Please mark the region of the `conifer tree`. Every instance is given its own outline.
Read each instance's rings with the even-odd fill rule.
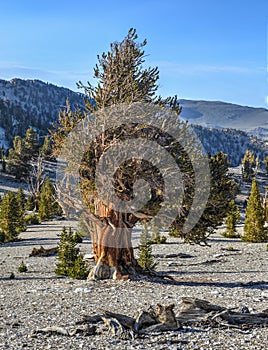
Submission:
[[[38,156],[39,151],[39,147],[37,139],[37,135],[33,128],[28,128],[26,132],[26,135],[24,140],[24,144],[28,160],[32,160],[37,158]]]
[[[246,211],[246,217],[244,227],[244,236],[241,238],[245,241],[252,242],[264,242],[267,238],[267,232],[264,228],[264,219],[263,210],[259,188],[256,180],[254,177],[252,184],[250,195],[247,206]]]
[[[26,179],[29,173],[31,167],[29,163],[29,160],[25,146],[24,141],[20,136],[15,136],[14,138],[13,145],[13,149],[9,149],[8,162],[8,166],[9,172],[15,175],[16,179],[20,180],[22,179]]]
[[[40,220],[47,220],[61,214],[61,209],[57,201],[56,200],[56,196],[55,189],[51,182],[49,178],[47,177],[43,185],[42,184],[42,188],[40,196],[38,213]]]
[[[35,205],[34,201],[33,196],[28,196],[27,199],[26,204],[25,206],[26,210],[31,211],[33,211],[35,207]]]
[[[23,187],[19,187],[17,193],[17,197],[18,205],[24,210],[25,210],[26,200],[25,194],[22,188]]]
[[[109,201],[103,201],[97,193],[95,179],[97,163],[105,152],[123,140],[145,137],[151,141],[158,140],[162,147],[168,149],[184,176],[185,198],[178,222],[179,229],[183,228],[193,200],[195,191],[195,176],[190,157],[180,144],[152,125],[136,122],[108,128],[97,136],[88,146],[79,165],[80,187],[82,197],[88,209],[87,214],[93,233],[92,238],[96,267],[92,274],[93,278],[110,278],[115,268],[118,273],[118,278],[127,277],[140,271],[130,239],[126,238],[127,247],[121,247],[119,239],[114,233],[114,227],[127,228],[127,236],[130,236],[134,226],[141,220],[152,218],[160,207],[164,196],[164,185],[159,172],[155,167],[150,165],[134,157],[120,166],[114,177],[114,188],[119,199],[127,201],[132,199],[133,187],[137,178],[142,178],[149,184],[152,194],[151,199],[139,213],[125,212],[119,215]],[[98,118],[98,113],[91,113],[95,111],[102,111],[109,107],[113,110],[117,105],[123,106],[127,109],[132,104],[143,104],[154,109],[158,105],[168,107],[177,112],[172,121],[165,119],[166,124],[171,123],[173,127],[177,129],[178,115],[181,109],[177,100],[177,96],[163,100],[157,94],[159,73],[158,68],[144,67],[145,58],[144,47],[147,41],[137,42],[136,30],[132,28],[121,42],[112,43],[108,52],[98,56],[97,64],[94,70],[93,77],[97,79],[96,85],[89,82],[86,86],[79,82],[79,87],[83,88],[88,100],[81,112],[72,113],[68,107],[60,115],[59,122],[52,134],[52,138],[57,154],[63,145],[67,135],[81,119],[88,115],[92,115],[90,125],[109,125],[110,116],[103,116],[105,120]],[[211,166],[213,173],[213,188],[209,204],[201,221],[185,238],[189,241],[199,243],[205,241],[207,235],[207,231],[212,229],[225,218],[227,204],[233,197],[233,184],[230,178],[226,173],[226,164],[224,156],[217,156],[217,159],[211,158]],[[112,245],[106,246],[101,242],[106,242],[107,238],[115,241]],[[192,148],[196,143],[196,139],[193,135],[192,140],[188,140]],[[111,271],[103,277],[102,271]],[[71,153],[71,149],[67,147],[64,151]],[[185,130],[189,127],[185,125]],[[101,226],[99,223],[101,217]]]
[[[37,137],[36,133],[33,128],[29,128],[26,132],[25,138],[21,138],[20,136],[15,136],[13,142],[13,149],[9,149],[8,162],[8,166],[10,173],[14,174],[18,180],[26,180],[30,172],[31,168],[31,161],[37,159],[39,146],[37,141]]]
[[[56,266],[55,273],[59,275],[67,276],[71,277],[75,279],[85,279],[89,272],[86,264],[83,260],[83,255],[79,254],[79,250],[80,249],[76,248],[77,243],[75,234],[70,226],[68,230],[64,227],[61,234],[60,241],[58,245],[58,258],[59,262]]]
[[[19,221],[19,210],[18,203],[16,197],[14,193],[10,191],[6,194],[5,194],[1,203],[0,214],[0,229],[4,236],[4,240],[7,242],[16,239],[18,235],[21,231],[19,230],[21,229]]]
[[[25,217],[25,210],[26,200],[24,192],[22,188],[20,187],[19,187],[16,198],[17,199],[18,207],[18,230],[21,232],[26,230]]]
[[[43,145],[41,149],[41,152],[43,159],[47,160],[51,160],[53,157],[53,153],[51,141],[49,137],[50,136],[45,136]]]
[[[229,205],[226,222],[226,231],[224,234],[225,237],[232,238],[237,237],[237,235],[236,226],[240,218],[240,211],[234,200],[231,200],[229,204]]]
[[[245,181],[251,181],[252,178],[254,174],[254,169],[256,166],[256,160],[254,154],[254,153],[249,150],[247,150],[242,160],[242,179]]]
[[[210,194],[204,211],[200,219],[193,229],[188,233],[184,235],[181,231],[181,225],[180,221],[174,223],[169,234],[172,236],[184,238],[183,239],[188,242],[197,242],[201,241],[205,242],[206,238],[220,225],[222,224],[226,215],[228,210],[229,202],[234,199],[238,189],[229,172],[229,163],[227,157],[223,152],[219,152],[214,156],[209,155],[210,173],[211,177]],[[192,197],[190,195],[187,205],[190,205]],[[184,210],[188,210],[188,206],[186,206]]]
[[[147,223],[143,223],[143,225],[140,239],[139,250],[140,251],[139,256],[139,264],[142,268],[143,270],[147,271],[154,270],[157,264],[154,262],[152,252],[152,247],[151,236],[150,236]]]

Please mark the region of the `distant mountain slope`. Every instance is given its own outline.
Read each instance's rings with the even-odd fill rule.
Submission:
[[[265,141],[249,135],[244,131],[232,129],[224,128],[219,129],[213,128],[203,127],[199,125],[193,125],[194,130],[196,134],[199,138],[203,146],[206,151],[213,155],[220,151],[226,153],[231,166],[235,167],[239,165],[246,151],[247,150],[251,150],[259,159],[261,162],[268,154],[268,149],[267,142]]]
[[[221,102],[202,101],[180,100],[183,107],[181,117],[193,124],[200,124],[204,126],[195,126],[195,129],[208,153],[209,151],[212,155],[221,150],[229,155],[232,166],[235,166],[239,164],[244,154],[246,149],[251,149],[262,160],[267,152],[267,143],[250,136],[245,131],[239,131],[227,128],[245,129],[255,135],[268,139],[268,110],[261,108],[255,108],[247,107]],[[6,148],[12,146],[12,142],[15,135],[19,135],[24,136],[26,129],[30,126],[35,127],[40,136],[48,134],[47,130],[58,117],[59,109],[65,106],[66,98],[68,98],[72,108],[83,106],[83,95],[65,88],[60,87],[37,80],[31,80],[13,79],[9,81],[0,80],[0,144]]]
[[[69,100],[70,104],[73,108],[77,105],[81,105],[83,101],[83,96],[66,88],[60,87],[37,80],[31,80],[13,79],[9,81],[0,80],[0,127],[5,131],[4,135],[6,139],[3,139],[3,130],[1,134],[2,138],[0,144],[11,145],[14,135],[24,135],[27,128],[31,126],[39,130],[41,136],[42,135],[47,134],[47,130],[57,118],[59,110],[65,105],[67,97]]]
[[[217,128],[221,127],[226,128],[233,128],[248,131],[250,132],[252,129],[261,128],[268,132],[268,110],[264,108],[256,108],[216,101],[201,101],[185,100],[180,100],[182,107],[181,117],[191,123],[211,127]]]

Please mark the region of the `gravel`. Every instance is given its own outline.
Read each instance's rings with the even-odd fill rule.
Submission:
[[[229,349],[267,349],[268,339],[268,328],[255,328],[244,331],[240,329],[230,328],[221,329],[213,328],[186,327],[180,331],[149,335],[138,338],[124,340],[109,335],[105,326],[96,335],[90,336],[76,335],[72,337],[62,335],[38,334],[36,330],[51,326],[58,326],[69,330],[74,329],[75,325],[83,316],[99,313],[101,308],[135,317],[138,311],[159,303],[166,305],[175,303],[175,312],[178,312],[181,298],[187,296],[201,298],[221,306],[241,308],[245,306],[252,312],[258,312],[268,308],[268,260],[267,243],[253,244],[243,242],[239,239],[225,239],[220,234],[220,230],[209,239],[210,248],[187,244],[169,236],[166,244],[153,246],[153,252],[158,262],[157,270],[168,274],[175,278],[176,282],[168,281],[149,281],[144,279],[137,281],[82,281],[57,277],[54,272],[57,257],[28,257],[33,248],[42,245],[47,248],[56,246],[62,226],[75,226],[75,223],[66,221],[56,221],[30,227],[20,235],[21,241],[0,245],[0,349],[128,349]],[[82,253],[91,253],[90,241],[86,238],[80,246]],[[20,274],[16,271],[22,259],[26,264],[29,271]],[[133,242],[137,246],[137,230]],[[13,271],[15,279],[8,278]]]

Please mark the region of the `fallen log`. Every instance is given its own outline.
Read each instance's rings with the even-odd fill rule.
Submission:
[[[198,321],[200,322],[211,323],[211,325],[216,324],[227,326],[243,326],[244,328],[247,326],[268,326],[268,311],[267,309],[259,313],[255,313],[234,311],[236,308],[229,309],[227,308],[212,304],[207,301],[195,298],[183,297],[180,306],[180,310],[177,316],[179,320],[183,323],[194,323]]]
[[[170,331],[178,331],[185,326],[191,326],[195,325],[209,327],[240,328],[264,327],[268,327],[268,309],[258,313],[251,313],[247,310],[243,312],[235,311],[237,308],[228,308],[216,305],[202,299],[187,297],[183,297],[179,306],[179,310],[176,315],[174,309],[175,305],[173,304],[166,306],[159,304],[146,310],[139,311],[135,318],[126,315],[105,310],[100,314],[89,316],[84,316],[81,321],[76,322],[76,328],[70,330],[56,326],[43,328],[34,332],[34,334],[42,333],[57,334],[68,336],[73,336],[77,334],[87,336],[91,336],[99,333],[98,326],[101,323],[107,325],[107,330],[111,335],[126,339],[127,338],[133,339],[134,337],[142,336],[146,334],[159,333]]]
[[[32,251],[29,255],[29,257],[47,257],[55,255],[58,253],[58,248],[56,247],[46,249],[42,246],[39,247],[41,248],[36,248],[34,247]]]

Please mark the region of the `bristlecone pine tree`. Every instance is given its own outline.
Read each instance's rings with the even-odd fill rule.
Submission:
[[[58,258],[59,262],[56,267],[55,272],[56,274],[71,277],[75,279],[85,279],[89,273],[88,268],[86,264],[83,260],[83,255],[79,254],[79,250],[76,246],[78,242],[77,241],[77,236],[70,227],[67,232],[66,227],[64,227],[61,234],[60,241],[58,245]]]
[[[22,179],[26,179],[30,171],[31,165],[30,167],[29,160],[25,147],[24,140],[19,136],[15,136],[14,138],[13,145],[13,149],[9,149],[8,160],[8,170],[10,173],[15,175],[16,179],[20,180]]]
[[[25,138],[21,138],[20,136],[15,136],[13,143],[13,149],[9,149],[8,162],[8,166],[9,172],[15,175],[17,180],[26,180],[30,172],[31,168],[31,161],[36,159],[38,155],[38,151],[39,147],[37,140],[37,135],[33,128],[27,129]]]
[[[0,210],[0,222],[1,238],[2,242],[7,242],[15,240],[18,236],[22,229],[21,224],[22,220],[20,216],[21,215],[18,204],[16,196],[13,192],[9,191],[6,195],[5,193],[1,203]]]
[[[45,136],[43,146],[42,144],[41,152],[43,159],[48,160],[54,159],[53,158],[53,151],[51,141],[49,136]]]
[[[48,176],[42,186],[39,203],[38,215],[41,221],[42,220],[48,220],[58,215],[61,215],[62,211],[56,199],[56,196],[55,189],[51,182]]]
[[[244,236],[241,238],[245,241],[250,242],[263,242],[267,240],[267,232],[264,228],[264,216],[260,193],[258,185],[255,177],[252,182],[252,186],[246,210],[246,217],[244,227]]]
[[[37,135],[33,128],[28,128],[24,139],[24,144],[27,156],[29,160],[37,159],[39,151],[39,147],[37,139]]]
[[[256,161],[254,153],[249,150],[247,150],[242,160],[242,179],[247,182],[251,180],[254,175],[254,168],[257,166]]]
[[[25,212],[26,198],[23,190],[20,186],[19,188],[16,197],[18,205],[18,229],[21,233],[22,232],[26,230],[25,217]]]
[[[227,213],[230,201],[235,198],[238,189],[229,172],[229,163],[227,159],[227,155],[222,152],[218,152],[215,156],[209,156],[210,173],[211,177],[210,194],[204,211],[196,226],[186,235],[181,232],[182,222],[179,220],[175,221],[169,233],[172,236],[183,238],[185,241],[199,243],[200,241],[205,243],[206,238],[220,225],[222,224]],[[184,209],[186,212],[189,210],[192,198],[190,191],[186,193],[187,199]]]
[[[154,262],[152,252],[152,248],[151,235],[149,234],[148,225],[147,223],[143,223],[143,226],[140,239],[139,250],[139,263],[141,267],[142,267],[144,271],[149,271],[154,270],[157,264]]]
[[[120,165],[114,177],[114,189],[119,199],[123,201],[131,200],[134,192],[133,188],[137,179],[141,179],[149,184],[151,192],[151,198],[140,213],[119,212],[113,208],[109,201],[105,201],[100,198],[96,189],[95,175],[98,163],[107,150],[125,140],[138,138],[156,142],[161,148],[165,148],[176,162],[183,176],[183,180],[186,190],[186,198],[183,208],[180,212],[179,229],[183,226],[195,193],[195,177],[194,170],[186,150],[168,134],[152,126],[141,123],[128,123],[114,128],[111,127],[99,135],[89,144],[80,164],[79,172],[81,177],[80,186],[81,192],[88,209],[87,213],[89,224],[89,229],[92,233],[92,243],[96,266],[91,272],[90,276],[97,279],[112,278],[124,278],[142,272],[142,268],[134,256],[134,251],[130,241],[133,228],[139,221],[152,218],[159,210],[164,197],[164,182],[159,170],[148,162],[134,157]],[[68,134],[76,124],[88,115],[94,116],[89,120],[93,123],[103,122],[98,120],[98,112],[103,112],[107,107],[122,106],[132,106],[140,102],[151,108],[151,106],[169,107],[178,114],[181,110],[176,97],[163,100],[157,96],[159,73],[158,68],[144,68],[145,54],[143,49],[146,44],[146,39],[141,43],[137,42],[136,29],[130,29],[127,35],[122,42],[115,42],[111,44],[109,52],[98,56],[98,63],[94,70],[94,76],[98,81],[96,85],[78,83],[79,87],[84,89],[88,99],[83,110],[72,112],[68,106],[59,116],[59,122],[51,133],[56,155],[59,154]],[[198,243],[206,239],[206,229],[211,227],[212,216],[220,217],[215,221],[220,222],[222,216],[219,211],[214,209],[217,195],[223,200],[228,199],[227,204],[232,197],[233,185],[227,175],[224,160],[220,159],[212,167],[215,174],[213,188],[214,192],[211,196],[211,203],[200,225],[184,238]],[[71,207],[76,208],[71,196],[64,194],[62,198]],[[118,235],[114,234],[116,227],[123,232]],[[176,122],[172,119],[174,128],[179,123],[176,115]],[[191,145],[195,144],[196,139],[192,136]],[[103,123],[109,124],[109,115]],[[220,163],[220,171],[216,169]],[[227,196],[222,192],[227,190]],[[164,122],[171,123],[170,119]],[[221,184],[221,175],[224,179]],[[208,213],[211,208],[213,213]],[[185,130],[189,126],[184,125]]]
[[[240,218],[240,211],[238,206],[236,205],[234,200],[231,200],[229,204],[229,206],[226,221],[226,230],[224,234],[224,236],[230,238],[234,238],[238,236],[237,234],[236,227],[237,224]]]

